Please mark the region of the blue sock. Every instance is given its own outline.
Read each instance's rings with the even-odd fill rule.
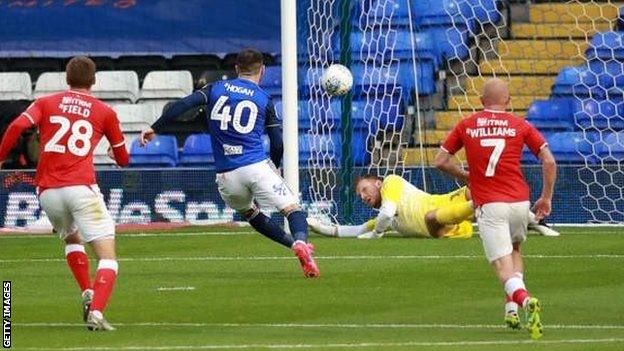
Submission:
[[[280,227],[271,221],[270,218],[265,215],[261,212],[256,213],[258,214],[247,220],[256,231],[257,231],[268,238],[285,246],[288,248],[291,248],[294,242],[293,238],[289,235]]]
[[[301,210],[299,210],[290,213],[287,217],[290,230],[291,234],[295,240],[300,240],[307,243],[308,235],[308,227],[306,219],[307,214]]]

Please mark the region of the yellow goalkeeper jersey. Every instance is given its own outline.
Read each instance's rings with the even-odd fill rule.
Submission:
[[[385,202],[390,202],[397,208],[393,224],[393,229],[405,236],[413,236],[430,237],[425,221],[425,217],[428,212],[446,205],[462,201],[468,201],[466,198],[466,186],[450,193],[441,195],[432,195],[418,188],[401,177],[396,175],[391,175],[384,178],[381,190],[382,205]],[[444,236],[451,237],[470,237],[473,231],[471,221],[465,221],[456,226]],[[372,230],[375,224],[374,220],[367,222],[367,226]]]

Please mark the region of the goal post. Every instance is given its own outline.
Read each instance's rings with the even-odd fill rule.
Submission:
[[[283,122],[283,141],[286,146],[284,149],[284,178],[289,187],[295,194],[299,194],[299,154],[298,141],[299,137],[298,128],[298,79],[297,74],[298,70],[297,55],[297,8],[296,1],[286,0],[281,0],[281,39],[282,61],[282,106],[284,119]]]

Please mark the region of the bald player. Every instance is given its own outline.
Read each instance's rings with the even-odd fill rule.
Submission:
[[[524,308],[528,317],[527,328],[532,338],[536,339],[542,337],[541,305],[539,300],[529,294],[523,279],[523,263],[520,247],[526,236],[530,214],[529,187],[524,178],[520,165],[522,150],[525,144],[542,162],[543,178],[541,195],[534,205],[535,216],[539,220],[550,214],[556,174],[556,163],[543,136],[528,122],[506,111],[510,98],[509,89],[506,82],[496,78],[486,80],[481,97],[484,109],[460,121],[448,136],[436,157],[435,162],[437,168],[469,184],[480,234],[486,256],[502,285],[507,296],[505,321],[511,328],[520,328],[520,322],[517,312],[518,304]],[[465,148],[469,172],[462,169],[450,157],[462,148]]]

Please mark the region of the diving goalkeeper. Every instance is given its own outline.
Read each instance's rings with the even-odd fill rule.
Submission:
[[[369,207],[380,209],[377,217],[368,221],[363,224],[350,226],[344,225],[323,224],[313,218],[308,218],[309,227],[316,233],[327,236],[340,237],[356,237],[366,239],[380,238],[389,231],[395,231],[404,237],[455,238],[470,238],[473,233],[472,221],[474,214],[471,194],[467,186],[446,194],[430,194],[416,187],[400,176],[392,175],[382,178],[372,175],[366,175],[356,179],[355,186],[356,193]],[[542,223],[535,222],[532,215],[529,227],[546,236],[557,236],[560,234]]]

